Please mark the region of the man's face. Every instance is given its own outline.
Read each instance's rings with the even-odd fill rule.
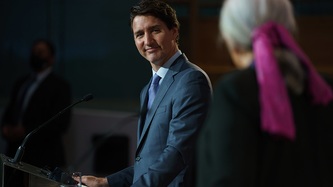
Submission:
[[[30,65],[32,69],[36,72],[40,72],[49,67],[53,64],[53,57],[47,45],[43,42],[38,42],[40,43],[35,44],[32,49],[30,59]]]
[[[37,56],[41,58],[47,60],[45,59],[49,59],[53,57],[52,56],[48,47],[44,42],[40,42],[38,43],[34,46],[32,50],[32,54]]]
[[[137,16],[133,19],[132,26],[133,33],[136,46],[141,55],[153,64],[160,67],[170,58],[173,56],[178,49],[177,41],[176,40],[178,36],[178,29],[176,28],[168,29],[165,23],[156,17],[147,15],[148,16]]]

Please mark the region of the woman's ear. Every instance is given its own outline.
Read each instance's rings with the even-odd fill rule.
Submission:
[[[242,69],[247,68],[253,61],[253,54],[251,50],[247,50],[243,48],[235,46],[228,46],[228,48],[229,52],[234,64],[237,68]]]

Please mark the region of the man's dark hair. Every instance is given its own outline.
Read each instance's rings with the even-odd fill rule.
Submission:
[[[175,28],[179,29],[180,25],[176,15],[176,12],[171,6],[164,2],[159,0],[142,0],[140,3],[132,7],[130,11],[130,23],[132,28],[133,19],[137,16],[144,15],[144,16],[149,15],[153,16],[160,19],[160,20],[164,22],[169,29]]]
[[[44,39],[38,39],[34,41],[32,47],[33,48],[38,44],[40,43],[44,43],[47,47],[49,51],[52,56],[55,56],[55,48],[53,44],[48,40]]]

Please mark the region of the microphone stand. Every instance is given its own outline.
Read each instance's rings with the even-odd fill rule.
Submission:
[[[47,121],[45,122],[41,125],[29,133],[24,139],[22,143],[17,150],[14,158],[12,159],[8,159],[9,162],[15,164],[21,161],[22,158],[25,150],[25,145],[26,143],[32,135],[39,131],[40,129],[44,127],[55,119],[57,118],[69,109],[78,104],[84,101],[88,101],[92,99],[94,99],[93,98],[92,94],[88,94],[81,99],[74,103],[70,105],[55,115]]]

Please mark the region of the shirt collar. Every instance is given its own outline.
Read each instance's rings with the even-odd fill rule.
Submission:
[[[161,66],[157,72],[156,73],[153,69],[152,72],[153,76],[155,73],[159,76],[161,77],[160,83],[161,83],[168,71],[170,67],[173,63],[182,53],[180,50],[176,50],[178,51],[165,63],[164,63],[162,67]]]
[[[36,81],[38,82],[42,82],[52,71],[52,67],[50,67],[41,72],[36,75]]]

